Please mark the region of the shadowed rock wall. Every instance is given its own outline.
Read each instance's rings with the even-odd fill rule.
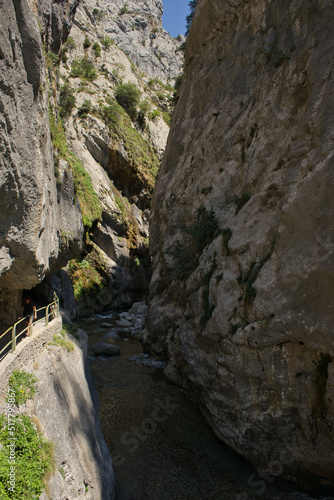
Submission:
[[[186,49],[186,69],[161,171],[155,188],[151,226],[151,247],[154,265],[148,323],[143,343],[153,352],[168,357],[167,374],[194,398],[219,437],[254,463],[264,468],[272,461],[279,461],[286,474],[294,476],[306,473],[313,474],[325,482],[334,482],[333,441],[334,434],[333,247],[333,87],[333,31],[334,9],[331,1],[234,1],[199,0]]]
[[[49,127],[48,100],[44,58],[39,27],[30,3],[26,0],[6,1],[1,5],[1,17],[7,21],[0,26],[0,166],[0,287],[8,289],[30,289],[40,281],[50,269],[64,265],[70,257],[80,253],[83,228],[79,204],[74,202],[72,172],[61,173],[62,178],[57,190],[54,172],[54,164]]]

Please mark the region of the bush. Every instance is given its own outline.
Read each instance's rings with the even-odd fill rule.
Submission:
[[[65,83],[60,89],[60,104],[59,113],[61,118],[64,118],[71,114],[72,110],[75,108],[76,104],[76,98],[74,95],[74,89],[67,83]]]
[[[19,415],[12,421],[8,425],[8,420],[3,413],[0,417],[0,440],[2,447],[0,450],[0,496],[1,500],[9,500],[24,499],[28,500],[40,497],[49,473],[53,472],[55,468],[54,447],[53,443],[47,441],[42,434],[36,427],[27,415]],[[13,492],[8,489],[9,471],[10,464],[12,459],[10,454],[13,443],[13,432],[15,440],[15,490]]]
[[[83,43],[83,46],[85,50],[89,48],[91,45],[91,41],[88,36],[86,36]]]
[[[53,52],[51,51],[46,54],[46,65],[49,70],[53,69],[53,67],[59,64],[59,56]]]
[[[117,86],[115,93],[115,97],[117,102],[121,105],[133,120],[136,118],[137,112],[137,107],[139,103],[140,99],[140,92],[136,85],[132,83],[124,83],[126,84],[121,84]]]
[[[112,39],[108,36],[107,36],[101,40],[101,43],[105,50],[109,50],[110,46],[114,43]]]
[[[73,285],[75,298],[77,301],[85,297],[90,296],[95,297],[100,290],[104,288],[103,280],[101,276],[95,268],[92,262],[88,258],[81,260],[80,258],[70,261],[68,267],[69,271],[69,275],[71,279]]]
[[[96,58],[101,56],[101,45],[100,47],[99,43],[95,42],[92,47],[92,49]]]
[[[145,115],[149,112],[151,107],[150,103],[146,100],[140,103],[140,112],[141,112]]]
[[[163,112],[162,115],[163,119],[168,126],[170,126],[171,118],[170,113],[166,112]]]
[[[37,378],[33,374],[18,370],[14,370],[9,380],[9,385],[14,393],[15,404],[18,406],[24,403],[25,401],[34,397],[36,389],[34,384],[37,382]]]
[[[181,75],[178,75],[175,81],[174,87],[174,91],[173,95],[171,99],[171,105],[174,106],[175,106],[180,96],[180,90],[183,78],[183,74],[179,74]]]
[[[79,117],[83,118],[87,116],[90,112],[92,107],[92,104],[90,100],[84,100],[83,104],[82,104],[78,110],[78,113]]]
[[[105,15],[103,11],[97,8],[94,8],[92,12],[95,18],[96,19],[100,21],[101,20],[102,20]]]
[[[64,47],[66,47],[66,49],[72,50],[76,48],[76,44],[73,37],[68,37],[67,41],[65,42]]]
[[[73,61],[70,76],[75,78],[77,77],[81,78],[90,82],[94,81],[98,75],[93,62],[85,55],[80,61],[76,59]]]
[[[123,15],[129,12],[127,6],[127,4],[124,4],[126,5],[122,7],[119,12],[119,15]]]
[[[197,3],[198,0],[190,0],[188,6],[190,7],[190,11],[189,15],[186,16],[186,31],[185,35],[187,36],[189,33],[191,24],[194,16]]]
[[[156,110],[151,111],[148,116],[150,120],[154,120],[160,116],[161,114],[159,110],[155,109]]]

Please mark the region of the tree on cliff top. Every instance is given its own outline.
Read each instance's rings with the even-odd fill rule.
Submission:
[[[190,12],[188,16],[186,16],[186,31],[185,35],[188,36],[190,29],[191,24],[194,16],[197,3],[198,0],[190,0],[188,5],[190,8]]]

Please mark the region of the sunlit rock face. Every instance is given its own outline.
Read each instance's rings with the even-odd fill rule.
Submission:
[[[333,31],[334,9],[330,1],[245,1],[199,0],[186,49],[186,70],[162,166],[155,189],[151,222],[151,247],[154,268],[150,291],[150,306],[144,343],[150,351],[167,357],[168,365],[166,372],[171,379],[185,388],[197,402],[218,436],[252,462],[265,469],[269,464],[278,463],[281,472],[294,477],[312,475],[324,482],[334,483],[334,427],[333,246],[334,201],[333,196]]]
[[[164,82],[173,81],[178,74],[182,72],[183,54],[181,47],[185,40],[182,33],[176,38],[172,37],[162,28],[163,0],[116,0],[112,2],[108,0],[102,0],[98,2],[94,0],[85,0],[86,12],[90,12],[93,22],[95,18],[92,14],[94,8],[99,11],[95,17],[97,24],[102,25],[105,30],[115,42],[117,46],[123,50],[137,67],[146,74],[158,78]]]

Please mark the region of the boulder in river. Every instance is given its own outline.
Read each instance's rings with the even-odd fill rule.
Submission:
[[[92,349],[95,355],[100,355],[113,356],[119,354],[120,354],[120,349],[118,346],[104,342],[99,342],[92,347]]]

